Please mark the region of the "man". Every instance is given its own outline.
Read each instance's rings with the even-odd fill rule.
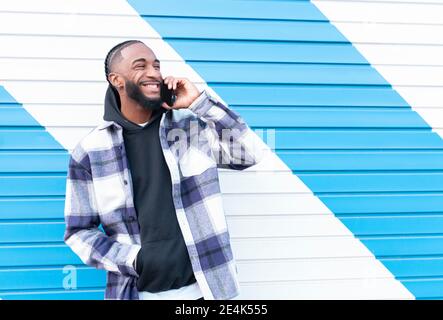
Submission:
[[[65,216],[66,227],[64,240],[85,264],[107,270],[105,299],[230,299],[240,294],[236,267],[222,205],[217,168],[244,169],[257,163],[260,152],[255,150],[253,133],[238,115],[204,91],[200,92],[187,78],[161,77],[160,62],[150,48],[140,41],[130,40],[119,44],[110,50],[105,61],[105,73],[109,84],[105,98],[104,121],[77,144],[70,157],[66,189]],[[161,100],[160,87],[163,82],[177,94],[175,102],[171,107]]]

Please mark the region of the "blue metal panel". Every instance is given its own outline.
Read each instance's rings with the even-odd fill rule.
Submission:
[[[416,277],[435,277],[441,276],[441,271],[443,267],[443,257],[435,256],[431,258],[422,258],[418,257],[404,258],[384,258],[380,259],[383,263],[385,265],[400,278],[405,279]]]
[[[13,105],[17,105],[17,101],[7,92],[3,86],[0,86],[0,106],[7,106],[12,104]]]
[[[327,21],[324,15],[320,12],[308,1],[231,1],[227,2],[223,0],[211,0],[210,5],[200,0],[190,0],[186,1],[168,0],[156,1],[134,0],[128,2],[144,17],[157,17],[159,16],[167,18],[181,16],[200,17],[227,18],[257,19],[300,20],[304,20]]]
[[[0,107],[0,126],[40,126],[38,122],[24,109],[19,107]]]
[[[57,244],[52,243],[42,244],[16,244],[0,245],[0,268],[6,267],[33,266],[51,266],[55,265],[59,266],[83,264],[79,258],[71,249],[61,242]]]
[[[63,196],[50,196],[46,197],[42,196],[18,196],[14,197],[8,196],[0,196],[0,221],[6,220],[10,222],[15,220],[36,219],[63,219],[64,198],[64,194]]]
[[[354,234],[361,237],[368,236],[397,235],[413,234],[414,235],[430,235],[439,234],[443,228],[443,213],[439,214],[431,214],[427,215],[423,214],[397,215],[364,215],[348,217],[342,217],[341,220],[349,229],[353,230]]]
[[[36,220],[37,221],[11,222],[0,222],[0,244],[7,243],[27,243],[34,242],[32,243],[43,242],[60,242],[60,239],[63,239],[65,225],[63,221],[54,221],[48,222]]]
[[[329,109],[331,110],[300,108],[258,107],[254,108],[237,108],[245,120],[253,127],[261,127],[274,128],[285,127],[308,128],[393,128],[421,128],[430,130],[429,126],[414,112],[405,108],[397,110],[385,110],[369,111],[363,110]]]
[[[155,24],[157,28],[162,29],[162,36],[165,40],[174,39],[220,39],[241,40],[294,41],[347,42],[346,38],[338,32],[332,28],[328,22],[314,21],[316,22],[294,21],[275,21],[269,20],[265,25],[259,20],[221,19],[205,18],[196,19],[194,18],[170,17],[168,19],[153,17],[149,17],[149,22]],[[180,24],[180,28],[175,27]]]
[[[406,279],[402,281],[406,288],[415,294],[418,300],[422,300],[427,299],[425,300],[434,299],[439,300],[443,299],[441,289],[443,286],[443,280],[441,280],[441,277],[427,277],[422,280],[410,279]]]
[[[354,173],[321,173],[307,174],[303,173],[298,175],[306,184],[318,194],[327,193],[349,193],[368,192],[377,193],[400,192],[436,192],[443,193],[443,172],[425,172],[397,173],[393,173],[364,173],[360,174]]]
[[[31,151],[0,151],[0,172],[16,173],[25,172],[66,172],[69,160],[69,156],[65,150],[41,151],[29,150]]]
[[[193,62],[194,67],[198,69],[200,74],[208,84],[216,83],[243,84],[307,84],[358,85],[388,85],[384,79],[371,67],[366,65],[327,65],[276,63],[265,63],[251,62],[247,63],[239,62],[234,63],[230,62]]]
[[[443,244],[443,236],[440,235],[436,236],[413,236],[409,235],[395,236],[390,235],[386,237],[377,237],[373,238],[365,237],[361,237],[362,242],[366,245],[371,252],[378,257],[398,257],[421,256],[428,256],[441,255],[442,251],[441,249]]]
[[[384,156],[393,152],[405,152],[412,149],[420,152],[423,157],[428,157],[429,153],[437,149],[442,149],[441,138],[436,134],[431,132],[430,128],[423,130],[389,130],[389,128],[385,128],[374,130],[334,128],[328,130],[321,128],[302,129],[300,128],[275,128],[275,144],[277,149],[282,149],[296,151],[301,149],[305,150],[314,149],[331,150],[340,149],[346,151],[346,155],[351,156],[362,150],[383,151],[387,153],[380,152],[370,160],[375,161],[374,157],[380,157],[384,160]],[[320,157],[318,160],[320,167],[330,165],[330,163],[323,163]],[[414,160],[418,161],[416,156]]]
[[[439,213],[443,212],[443,198],[440,193],[433,192],[425,193],[404,193],[380,194],[374,193],[370,194],[334,195],[322,195],[321,200],[337,215],[341,217],[345,214],[355,214],[353,215],[384,213],[400,214],[407,213],[418,213],[422,214],[431,213]]]
[[[59,289],[63,290],[63,278],[67,275],[68,267],[63,273],[63,268],[55,266],[56,267],[47,267],[19,268],[14,270],[8,269],[0,270],[0,292],[4,290],[6,291],[50,289]],[[78,289],[93,287],[101,287],[105,281],[105,274],[102,272],[93,268],[77,265],[75,276],[77,280],[76,284]]]
[[[410,107],[404,100],[389,87],[366,86],[341,86],[337,85],[333,86],[323,85],[276,85],[256,84],[252,85],[246,84],[214,84],[210,86],[230,105],[269,106],[314,106],[325,107],[329,106],[344,107]]]
[[[16,174],[12,176],[0,175],[0,196],[59,196],[65,194],[66,180],[66,174],[48,176],[44,174]],[[61,217],[63,217],[63,213],[62,211]]]
[[[13,129],[6,129],[0,127],[0,151],[5,150],[24,150],[22,149],[31,150],[45,149],[58,150],[65,150],[44,128],[40,128],[32,127],[28,128],[20,126]]]
[[[0,291],[0,298],[7,300],[103,300],[104,294],[104,290],[102,286],[95,288],[91,288],[80,290],[47,290],[49,289],[41,290],[18,291],[10,292]]]
[[[248,41],[233,41],[215,40],[169,39],[168,42],[170,44],[188,58],[187,61],[191,62],[198,61],[234,61],[294,63],[331,63],[354,64],[367,64],[367,61],[355,50],[348,50],[352,45],[348,43],[297,42]]]
[[[331,151],[327,152],[321,151],[295,151],[276,151],[280,158],[292,169],[298,173],[302,173],[306,171],[313,172],[328,172],[332,171],[353,172],[357,171],[364,172],[372,172],[376,171],[423,170],[423,166],[428,170],[443,170],[443,151],[421,152],[401,151],[397,152],[385,151],[356,151],[352,152],[344,151]],[[328,157],[331,161],[326,163],[319,161],[319,157]]]

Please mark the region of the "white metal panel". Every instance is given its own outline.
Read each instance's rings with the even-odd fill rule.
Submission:
[[[319,236],[297,237],[265,238],[235,238],[231,241],[235,251],[235,256],[242,259],[280,259],[309,258],[334,258],[357,257],[371,257],[372,255],[368,250],[361,242],[356,240],[352,235],[344,235],[342,236]]]
[[[391,66],[393,65],[380,65],[376,67],[378,71],[384,74],[389,74],[391,82],[389,83],[395,86],[443,86],[443,66],[421,66],[399,65]],[[414,76],[412,79],[410,76],[412,73]]]
[[[381,267],[377,264],[372,263],[371,258],[363,257],[356,258],[335,258],[301,259],[243,260],[238,260],[238,268],[244,282],[252,282],[262,278],[262,281],[281,281],[312,280],[325,279],[323,280],[342,279],[375,278],[382,278],[386,276]]]
[[[1,57],[14,57],[48,58],[59,59],[63,58],[82,59],[100,59],[102,62],[108,50],[118,43],[133,38],[129,37],[124,38],[112,37],[95,37],[51,36],[32,36],[24,34],[22,35],[0,35],[0,39],[2,43]],[[162,60],[179,60],[180,58],[174,50],[164,50],[170,46],[160,39],[145,37],[139,37],[138,39],[144,41],[158,56]]]
[[[306,300],[331,299],[332,296],[335,300],[382,299],[408,299],[402,293],[402,285],[398,282],[394,282],[389,279],[382,279],[360,278],[362,279],[340,280],[295,281],[245,283],[241,282],[242,294],[235,299],[287,299]]]
[[[0,58],[0,67],[2,70],[2,77],[1,81],[55,81],[60,82],[64,81],[93,82],[104,82],[104,59],[46,59],[24,58]],[[201,78],[194,74],[189,73],[189,65],[181,61],[167,61],[162,60],[161,63],[162,74],[165,76],[173,74],[177,76],[188,76],[190,80],[198,84],[202,84]]]
[[[28,12],[34,13],[38,12],[67,13],[75,14],[86,13],[94,13],[103,15],[116,14],[134,15],[138,16],[136,12],[128,10],[128,6],[126,2],[119,0],[106,0],[106,4],[105,6],[103,0],[69,0],[65,1],[51,0],[41,0],[37,1],[29,0],[17,0],[15,1],[2,1],[1,11]]]
[[[443,8],[440,4],[430,4],[426,1],[415,1],[411,3],[406,3],[403,1],[358,1],[314,0],[312,2],[317,5],[331,22],[346,22],[351,21],[365,23],[394,23],[417,24],[442,24]]]
[[[334,221],[335,217],[331,215],[295,216],[277,216],[270,212],[268,216],[230,216],[227,220],[231,236],[236,237],[249,238],[296,237],[319,236],[339,236],[347,232],[345,225],[335,224]]]
[[[287,214],[293,215],[296,214],[330,214],[330,210],[315,196],[306,194],[293,194],[289,193],[283,194],[276,193],[278,194],[267,193],[258,195],[254,194],[224,194],[223,200],[225,209],[229,214],[247,215],[274,214],[272,215]]]
[[[64,13],[57,14],[49,13],[30,13],[0,12],[0,34],[48,35],[73,36],[100,37],[131,37],[136,38],[141,37],[146,38],[145,27],[141,19],[133,19],[133,16],[120,16],[116,15],[90,14]],[[128,34],[127,28],[115,28],[114,25],[125,25],[128,24],[135,24]],[[151,30],[150,37],[159,39],[161,37],[153,30]],[[98,19],[100,22],[93,29],[89,29],[91,25],[96,23]],[[45,23],[40,22],[45,21]]]
[[[340,22],[336,22],[334,25],[340,29],[348,29],[348,36],[354,39],[353,43],[385,43],[389,44],[393,43],[400,44],[429,44],[438,45],[443,44],[443,25],[424,25],[402,24],[372,23],[354,22],[350,23]]]
[[[437,45],[417,45],[395,44],[368,44],[360,43],[358,46],[358,50],[364,54],[364,55],[374,66],[382,64],[401,65],[414,65],[435,66],[439,66],[443,65],[442,57],[443,55],[443,46]]]
[[[311,192],[298,178],[294,179],[292,171],[278,171],[278,169],[270,171],[258,170],[255,168],[251,168],[251,170],[239,172],[225,171],[221,172],[220,177],[220,182],[223,193],[228,194],[256,194],[257,197],[259,193],[269,194],[290,193],[306,193],[310,194]]]

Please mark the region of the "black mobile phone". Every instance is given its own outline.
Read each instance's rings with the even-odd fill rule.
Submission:
[[[168,89],[167,85],[163,82],[162,81],[161,88],[161,98],[163,102],[170,106],[173,106],[174,102],[175,102],[176,98],[174,91],[172,89]]]

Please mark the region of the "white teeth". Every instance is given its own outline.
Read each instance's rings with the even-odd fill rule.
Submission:
[[[158,84],[153,84],[145,83],[141,85],[151,88],[158,88]]]

